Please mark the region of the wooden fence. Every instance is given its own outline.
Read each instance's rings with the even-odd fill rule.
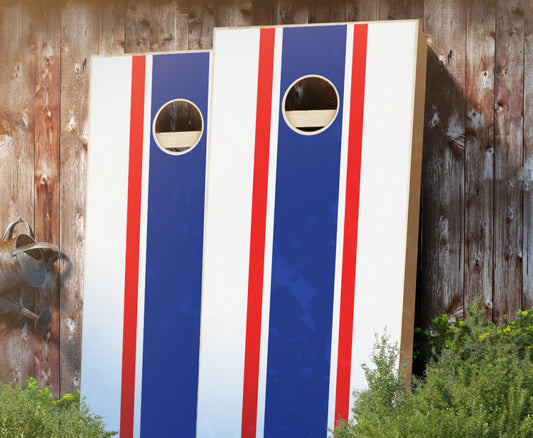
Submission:
[[[55,395],[77,390],[80,380],[83,290],[86,158],[88,147],[88,92],[92,55],[212,48],[212,27],[420,18],[429,44],[426,103],[417,299],[417,322],[426,326],[431,318],[445,311],[459,317],[476,296],[481,298],[495,321],[533,304],[533,218],[533,100],[533,0],[137,0],[86,0],[58,1],[1,0],[0,9],[0,226],[5,227],[13,218],[21,216],[33,225],[38,239],[58,244],[64,254],[46,287],[16,294],[16,298],[37,312],[48,307],[53,313],[51,328],[44,336],[35,336],[28,322],[16,314],[0,314],[0,381],[22,382],[29,376],[35,376],[40,384],[49,386]]]

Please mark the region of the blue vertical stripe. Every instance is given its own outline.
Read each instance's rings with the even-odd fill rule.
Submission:
[[[274,224],[273,251],[265,419],[265,436],[274,438],[285,437],[326,437],[327,422],[334,285],[339,180],[346,41],[346,25],[286,28],[283,32],[280,103],[286,91],[295,80],[305,75],[320,75],[329,80],[336,88],[339,96],[339,111],[333,123],[324,131],[315,135],[301,135],[288,127],[280,110]]]
[[[152,120],[161,106],[171,100],[180,98],[189,100],[198,106],[204,119],[204,132],[198,145],[187,154],[172,156],[161,151],[151,135],[149,172],[145,306],[141,422],[141,437],[195,437],[198,377],[204,209],[206,154],[206,130],[209,76],[209,52],[153,56],[153,67],[151,115]]]

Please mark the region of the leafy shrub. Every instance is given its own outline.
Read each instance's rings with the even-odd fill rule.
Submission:
[[[415,329],[413,356],[414,366],[417,365],[415,375],[422,375],[427,363],[438,359],[443,348],[449,348],[455,335],[468,325],[463,327],[464,321],[450,322],[448,315],[444,314],[433,319],[429,330]],[[480,324],[486,329],[481,335],[481,339],[486,338],[492,342],[497,339],[518,347],[522,354],[529,347],[529,356],[533,359],[533,331],[531,327],[533,323],[533,308],[529,311],[519,311],[515,320],[509,324],[504,316],[502,327],[492,323]],[[478,308],[478,302],[475,302],[472,308],[468,308],[470,315],[466,322],[473,320],[477,323],[481,323],[484,311]]]
[[[474,438],[487,437],[533,437],[533,310],[518,312],[517,319],[500,326],[482,321],[483,310],[475,308],[469,308],[470,315],[463,321],[451,324],[446,316],[437,319],[432,352],[433,358],[427,365],[424,378],[416,379],[410,384],[406,384],[405,373],[397,370],[398,349],[390,345],[386,336],[376,343],[372,359],[374,367],[364,367],[369,390],[357,393],[353,411],[354,420],[339,425],[335,430],[336,438],[361,437],[428,437],[441,438],[470,437]]]
[[[79,390],[76,395],[66,393],[62,398],[53,399],[48,388],[40,390],[35,379],[29,378],[23,388],[19,387],[14,388],[10,385],[0,383],[0,437],[18,438],[79,437],[95,438],[115,436],[116,432],[107,432],[100,417],[92,415],[84,402],[80,400]]]

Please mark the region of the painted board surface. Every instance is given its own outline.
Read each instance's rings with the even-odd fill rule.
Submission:
[[[387,331],[393,341],[408,349],[412,342],[414,299],[425,63],[425,44],[417,21],[404,22],[267,28],[215,29],[204,259],[197,437],[239,437],[325,436],[337,417],[348,417],[352,389],[365,386],[361,363],[368,362],[376,334]],[[299,79],[314,77],[335,90],[337,104],[314,109],[288,109],[291,92],[295,101],[305,90]],[[330,117],[323,127],[315,128],[322,113]]]
[[[92,66],[85,287],[84,300],[81,390],[92,410],[103,417],[110,430],[120,430],[120,437],[166,437],[178,429],[183,437],[195,437],[198,372],[206,161],[206,136],[210,59],[210,52],[93,58]],[[196,146],[183,153],[181,149],[162,150],[156,143],[152,134],[154,119],[163,105],[175,99],[192,102],[200,115],[200,136]]]

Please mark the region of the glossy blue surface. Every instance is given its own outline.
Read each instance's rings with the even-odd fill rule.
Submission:
[[[141,437],[195,437],[196,419],[200,322],[206,155],[206,130],[209,78],[209,53],[182,53],[169,55],[157,55],[153,57],[152,102],[151,116],[152,121],[158,110],[168,101],[179,98],[190,100],[200,108],[204,121],[204,132],[198,145],[187,154],[172,156],[160,150],[151,134],[149,178],[144,336],[141,421]]]
[[[324,131],[315,135],[304,135],[297,133],[288,127],[280,111],[276,185],[269,342],[268,351],[265,424],[265,437],[326,437],[329,382],[338,202],[342,119],[342,102],[344,82],[346,39],[346,25],[286,28],[283,32],[280,103],[286,91],[295,80],[306,75],[320,75],[329,80],[336,88],[340,98],[339,111],[333,123]]]

